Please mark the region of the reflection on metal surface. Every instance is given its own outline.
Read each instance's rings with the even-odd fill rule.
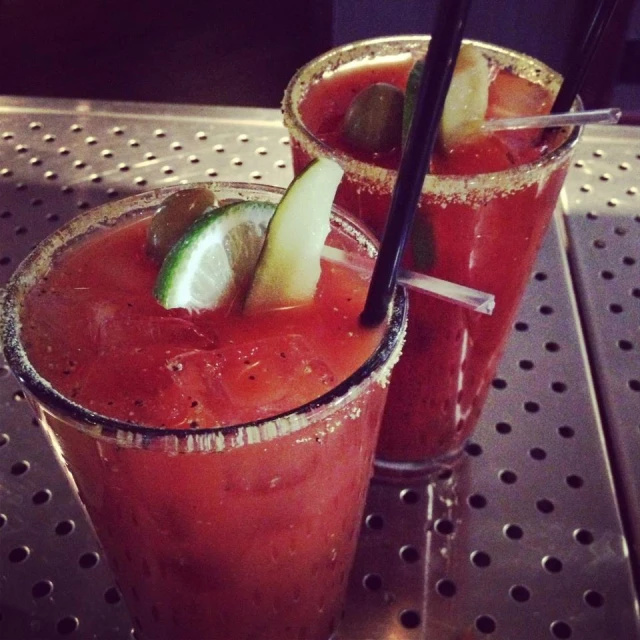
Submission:
[[[636,638],[638,626],[627,549],[613,497],[610,469],[605,457],[591,380],[583,367],[584,346],[576,325],[576,307],[567,283],[566,260],[556,233],[550,233],[545,242],[478,431],[467,448],[464,463],[452,476],[415,490],[422,498],[422,510],[399,531],[392,529],[388,539],[378,533],[378,548],[392,546],[397,551],[406,535],[424,525],[427,557],[426,581],[419,585],[420,567],[407,587],[414,598],[412,607],[420,607],[420,593],[424,593],[421,633],[406,632],[404,638],[468,638]],[[399,517],[397,493],[401,488],[372,486],[369,509],[392,521]],[[384,602],[370,599],[368,612],[359,601],[347,638],[359,638],[357,623],[371,622],[365,638],[384,638],[373,621]],[[352,585],[368,570],[369,556],[360,554]],[[612,621],[605,611],[611,605],[626,621]],[[367,547],[374,532],[364,530],[362,546]]]
[[[568,219],[569,234],[572,244],[572,266],[577,277],[579,295],[603,416],[606,436],[613,454],[615,474],[623,494],[622,509],[630,528],[630,539],[635,559],[640,562],[640,421],[640,216],[633,217],[610,214],[599,215],[592,212],[588,215]],[[640,563],[637,568],[640,575]]]
[[[430,483],[372,484],[341,637],[345,640],[512,638],[633,639],[640,635],[636,594],[592,382],[558,222],[546,239],[478,431],[459,469]],[[32,246],[75,213],[114,198],[180,181],[235,180],[285,185],[291,177],[288,143],[278,111],[1,99],[0,110],[0,287]],[[90,529],[9,371],[0,363],[0,564],[0,637],[19,639],[69,637],[112,640],[129,638],[130,622]],[[568,234],[579,297],[586,319],[588,351],[595,364],[595,381],[611,440],[622,451],[637,451],[640,427],[637,422],[638,392],[628,381],[638,379],[638,183],[640,136],[630,128],[588,128],[567,182]],[[624,495],[637,496],[637,463],[615,459],[615,470],[624,473]],[[592,240],[604,239],[609,250],[598,253]],[[621,305],[625,312],[603,311],[602,305]],[[593,212],[616,215],[594,219]]]

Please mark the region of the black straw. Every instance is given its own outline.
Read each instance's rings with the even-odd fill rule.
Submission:
[[[552,106],[551,113],[562,113],[570,110],[580,90],[601,38],[619,0],[598,0],[590,21],[581,42],[575,50],[563,82]]]
[[[385,319],[397,281],[397,274],[408,237],[413,219],[436,140],[438,126],[459,50],[471,0],[440,0],[433,33],[427,53],[419,87],[415,109],[393,192],[391,204],[378,256],[374,268],[364,309],[360,317],[362,324],[369,326],[377,326]]]

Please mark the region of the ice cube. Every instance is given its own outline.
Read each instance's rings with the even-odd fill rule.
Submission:
[[[242,418],[236,416],[236,409],[230,402],[220,381],[220,367],[224,357],[216,350],[199,350],[195,349],[177,354],[167,361],[167,368],[176,384],[180,388],[187,399],[189,407],[188,414],[189,426],[207,428],[233,424],[241,422]]]
[[[102,303],[94,308],[94,323],[96,338],[102,352],[113,348],[120,349],[124,347],[143,347],[155,344],[184,349],[210,349],[216,347],[217,337],[206,335],[187,318],[148,315],[144,312],[111,301]]]
[[[309,345],[302,336],[296,334],[269,337],[252,343],[231,345],[213,350],[182,353],[171,359],[168,364],[180,388],[194,401],[198,402],[197,409],[199,426],[229,425],[250,422],[284,412],[304,404],[330,390],[335,383],[335,375],[328,365],[316,356]]]
[[[176,383],[166,363],[178,352],[163,345],[150,345],[145,347],[115,349],[104,352],[95,359],[87,375],[78,387],[75,398],[78,402],[97,412],[117,418],[151,426],[177,427],[186,426],[190,403],[183,390]]]
[[[188,320],[168,317],[170,318],[150,318],[145,320],[145,324],[140,334],[141,338],[150,341],[175,347],[195,349],[211,349],[215,347],[217,343],[215,336],[208,336],[201,332],[193,323]],[[140,319],[136,319],[133,323],[137,323]]]
[[[86,336],[86,327],[92,324],[92,315],[88,310],[93,300],[86,291],[50,290],[46,285],[34,291],[33,295],[27,299],[23,315],[23,337],[33,363],[45,378],[57,383],[61,380],[67,381],[76,376],[82,376],[87,364],[92,362],[98,353],[97,343]]]
[[[328,391],[333,385],[334,375],[328,365],[317,357],[303,337],[299,335],[286,335],[269,337],[255,343],[232,346],[219,350],[225,357],[221,366],[221,382],[233,404],[242,407],[252,407],[257,417],[267,417],[299,406]]]

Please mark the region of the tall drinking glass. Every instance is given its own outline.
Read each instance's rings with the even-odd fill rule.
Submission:
[[[406,265],[430,275],[495,294],[496,306],[492,316],[485,316],[411,291],[407,342],[402,360],[394,371],[375,462],[380,474],[422,474],[454,463],[475,428],[538,251],[553,213],[580,129],[556,131],[540,145],[539,132],[519,131],[488,135],[480,146],[467,146],[434,155],[431,172],[425,180],[406,256]],[[314,157],[329,156],[341,164],[346,171],[335,202],[366,222],[380,236],[383,231],[400,158],[398,146],[389,152],[373,153],[355,149],[343,136],[344,115],[355,95],[373,83],[384,82],[404,89],[414,61],[424,56],[429,42],[429,36],[397,36],[360,41],[331,50],[302,67],[288,84],[283,103],[284,122],[289,131],[296,174]],[[475,42],[493,71],[488,106],[491,117],[530,115],[548,110],[562,78],[538,60],[503,48]]]
[[[69,329],[65,332],[54,329],[57,302],[70,291],[54,290],[68,253],[97,237],[104,244],[123,225],[132,230],[176,188],[166,188],[119,201],[80,215],[44,241],[20,266],[8,285],[2,319],[4,353],[40,419],[89,516],[134,622],[136,637],[154,639],[329,639],[339,621],[348,576],[355,549],[390,372],[399,357],[406,321],[406,294],[398,290],[386,323],[373,337],[351,334],[340,342],[329,333],[322,334],[338,357],[355,357],[356,365],[343,380],[333,379],[313,353],[305,355],[305,336],[265,337],[275,327],[256,329],[265,339],[222,348],[224,330],[216,324],[213,335],[187,327],[188,313],[168,312],[170,344],[162,344],[164,313],[157,304],[139,327],[135,310],[154,306],[153,298],[136,297],[137,266],[122,274],[111,264],[104,265],[121,292],[97,311],[88,308],[95,291],[75,291],[87,304],[61,320]],[[212,427],[194,425],[160,426],[186,410],[178,402],[187,401],[188,411],[212,397],[213,403],[237,402],[228,386],[241,395],[237,406],[275,402],[305,384],[301,377],[318,374],[326,383],[326,392],[296,408]],[[125,363],[117,374],[72,355],[75,359],[36,368],[34,362],[46,362],[49,331],[58,331],[57,342],[67,342],[73,355],[91,347],[80,343],[78,323],[87,323],[97,335],[115,331],[121,343],[107,347],[122,351]],[[328,243],[357,253],[375,251],[375,239],[356,221],[334,208]],[[217,198],[280,201],[282,189],[220,182],[215,188]],[[105,408],[131,401],[131,409],[156,419],[129,421],[104,415],[91,408],[99,395]],[[74,399],[76,386],[66,396],[55,387],[61,379],[78,373],[78,400]],[[153,340],[139,347],[129,345],[148,329]],[[331,291],[344,285],[339,271],[323,298],[331,299]],[[330,303],[316,298],[314,312],[333,314],[322,306]],[[136,260],[145,265],[143,246],[133,247]],[[149,354],[142,369],[133,351]],[[98,259],[99,245],[93,244],[87,260]],[[161,366],[154,368],[152,359],[161,350]],[[123,310],[117,308],[120,294],[126,296]],[[48,304],[37,313],[40,295]],[[224,369],[217,387],[216,367]],[[123,233],[120,247],[131,245]],[[114,263],[123,258],[111,250]],[[358,341],[369,344],[361,353]]]

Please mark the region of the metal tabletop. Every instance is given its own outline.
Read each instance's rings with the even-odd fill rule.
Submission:
[[[393,485],[372,481],[350,587],[346,615],[339,637],[344,640],[468,640],[472,638],[615,640],[640,639],[640,619],[637,587],[640,531],[640,193],[640,131],[631,127],[588,127],[567,180],[563,210],[559,209],[541,252],[477,432],[459,469],[432,481]],[[32,246],[77,212],[115,198],[167,184],[213,178],[286,185],[292,176],[287,136],[277,110],[0,98],[0,287]],[[89,526],[8,368],[0,363],[0,637],[7,640],[69,638],[129,639],[131,622]]]

